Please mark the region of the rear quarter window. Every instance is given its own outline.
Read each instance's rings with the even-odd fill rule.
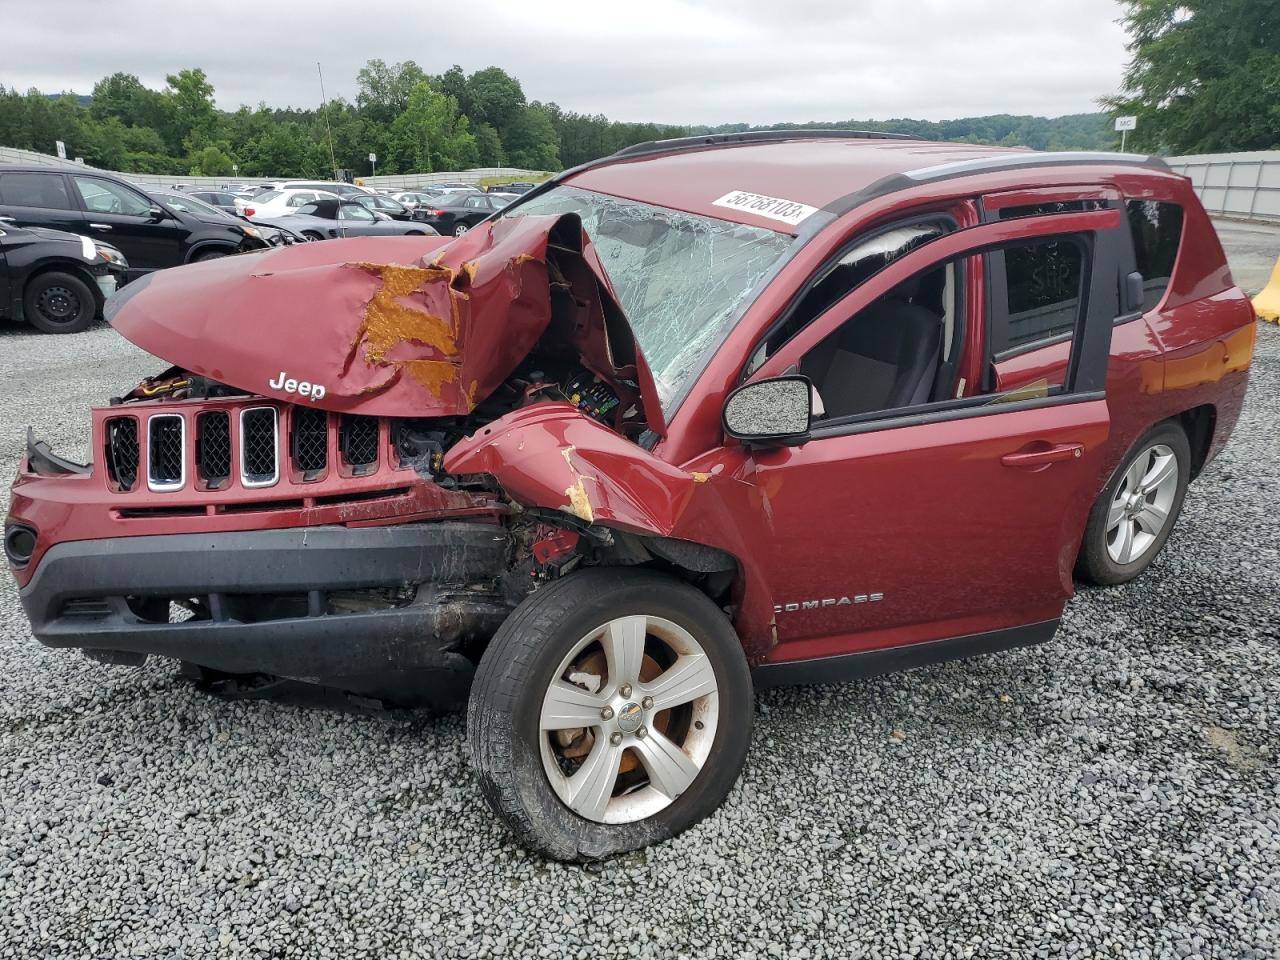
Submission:
[[[1180,246],[1184,220],[1182,207],[1175,203],[1147,200],[1131,200],[1125,205],[1133,239],[1137,268],[1144,279],[1143,311],[1147,312],[1156,308],[1162,300],[1169,284]]]
[[[33,172],[11,172],[0,174],[0,202],[10,206],[65,210],[75,209],[67,190],[64,178],[61,174]]]
[[[1026,350],[1071,334],[1075,327],[1081,300],[1083,264],[1083,250],[1074,240],[1063,238],[1021,245],[1004,250],[1004,298],[1006,309],[993,314],[991,328],[991,351],[997,358],[1012,351]]]

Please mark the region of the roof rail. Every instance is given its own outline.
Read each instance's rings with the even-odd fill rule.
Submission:
[[[621,149],[610,155],[609,159],[633,157],[643,155],[739,144],[766,143],[808,139],[862,139],[917,140],[922,139],[913,135],[860,130],[819,129],[762,130],[720,134],[712,134],[638,143]]]

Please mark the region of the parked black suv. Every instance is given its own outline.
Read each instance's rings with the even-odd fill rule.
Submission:
[[[252,225],[205,221],[181,211],[166,209],[134,186],[121,179],[97,171],[32,166],[0,165],[0,216],[9,217],[15,225],[45,227],[67,231],[106,242],[120,249],[128,260],[130,280],[153,270],[267,246]]]
[[[124,256],[112,246],[75,234],[41,228],[14,227],[8,218],[0,218],[0,319],[24,320],[44,333],[71,333],[86,329],[102,311],[105,299],[113,294],[129,267]]]

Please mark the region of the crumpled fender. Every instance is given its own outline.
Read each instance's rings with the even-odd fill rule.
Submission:
[[[600,523],[647,535],[670,536],[707,477],[670,465],[566,402],[544,402],[525,407],[499,418],[453,446],[444,457],[444,469],[453,474],[487,474],[493,476],[511,498],[524,505],[562,510],[587,523]]]
[[[752,663],[764,657],[774,642],[772,600],[761,567],[754,559],[768,549],[769,521],[766,497],[751,478],[752,462],[741,448],[720,448],[697,460],[692,468],[671,465],[565,402],[542,402],[511,412],[454,445],[446,454],[443,467],[452,474],[487,474],[495,478],[509,497],[524,506],[560,510],[583,521],[646,536],[670,537],[717,548],[738,560],[740,574],[735,587],[735,627]],[[743,523],[742,517],[758,515],[759,522]]]

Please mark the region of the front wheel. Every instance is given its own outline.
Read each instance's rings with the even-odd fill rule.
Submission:
[[[467,725],[472,757],[486,801],[520,840],[540,853],[562,860],[596,860],[670,838],[708,815],[721,804],[739,775],[749,745],[753,710],[750,674],[738,640],[725,614],[702,593],[683,582],[648,571],[591,568],[539,588],[502,625],[481,660],[470,696]]]
[[[1093,506],[1087,524],[1077,564],[1077,574],[1086,581],[1102,585],[1122,584],[1136,578],[1149,566],[1166,542],[1180,513],[1190,476],[1190,447],[1186,432],[1175,422],[1166,422],[1156,427],[1136,444]]]
[[[78,277],[68,273],[50,271],[39,275],[29,281],[24,292],[24,316],[31,326],[44,333],[73,333],[83,331],[93,322],[97,309],[97,301],[89,285]]]

